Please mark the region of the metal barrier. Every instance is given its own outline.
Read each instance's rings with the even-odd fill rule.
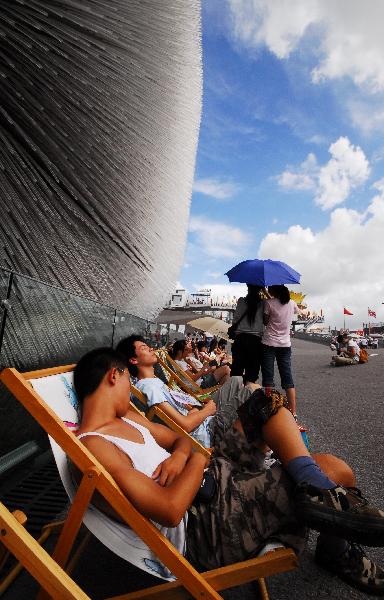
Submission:
[[[163,335],[160,339],[160,327],[157,323],[149,321],[118,309],[78,295],[70,291],[6,269],[0,269],[0,367],[15,367],[22,371],[26,371],[75,362],[86,352],[98,346],[114,346],[123,338],[133,333],[142,335],[151,344],[166,343],[167,337]],[[45,436],[43,441],[38,426],[25,412],[4,387],[0,387],[0,457],[33,440],[45,447]]]

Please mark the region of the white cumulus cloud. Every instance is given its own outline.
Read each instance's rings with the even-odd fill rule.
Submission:
[[[373,92],[384,89],[384,37],[382,33],[382,25],[384,18],[384,5],[382,0],[371,0],[367,3],[356,0],[228,0],[232,24],[232,33],[236,40],[249,48],[255,48],[264,45],[280,59],[285,59],[295,50],[306,35],[316,35],[318,40],[317,63],[312,72],[312,78],[315,83],[325,79],[335,79],[349,76],[357,86],[363,86]]]
[[[210,257],[222,257],[235,258],[242,255],[251,242],[251,236],[246,232],[241,229],[219,221],[214,221],[204,216],[192,216],[189,225],[189,230],[195,237],[193,243],[201,252]]]
[[[314,190],[316,187],[316,179],[318,172],[318,167],[316,158],[314,154],[310,153],[307,158],[297,169],[293,170],[287,169],[276,178],[280,187],[289,190]]]
[[[367,307],[377,311],[378,319],[384,322],[384,310],[381,304],[384,300],[384,281],[381,275],[384,263],[384,246],[381,242],[384,230],[384,183],[381,179],[374,187],[379,193],[373,198],[365,213],[343,208],[337,208],[331,213],[329,224],[322,230],[316,233],[299,225],[292,226],[284,233],[270,233],[262,240],[259,251],[259,257],[283,260],[291,265],[301,273],[302,291],[306,292],[309,305],[312,309],[324,309],[328,324],[341,326],[343,318],[343,307],[347,306],[355,315],[348,321],[352,327],[357,327],[368,321]]]
[[[195,180],[193,186],[193,190],[195,191],[214,198],[220,200],[226,200],[234,196],[239,192],[240,188],[237,184],[231,181],[222,180],[217,178],[203,178]]]
[[[370,168],[369,163],[362,149],[358,146],[354,146],[347,137],[341,137],[330,146],[329,151],[331,158],[325,165],[319,166],[314,154],[310,153],[305,161],[296,169],[289,168],[279,175],[277,179],[279,186],[288,190],[313,190],[315,194],[315,202],[324,210],[331,209],[345,201],[353,190],[366,182],[370,174]]]
[[[340,137],[337,141],[330,146],[329,151],[332,157],[325,166],[320,169],[318,180],[318,188],[316,196],[316,203],[324,209],[329,209],[343,202],[349,195],[351,190],[362,184],[368,179],[370,172],[369,164],[364,153],[360,147],[352,145],[347,137]]]

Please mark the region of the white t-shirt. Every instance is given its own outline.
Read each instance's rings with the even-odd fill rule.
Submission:
[[[355,340],[351,339],[348,342],[348,350],[352,350],[350,349],[353,348],[355,349],[355,353],[353,357],[351,358],[357,362],[359,361],[360,353],[360,348],[356,342]]]
[[[182,369],[182,370],[187,372],[188,374],[191,372],[191,368],[189,364],[183,359],[177,360],[175,360],[175,363],[179,365]],[[202,377],[200,377],[200,378],[196,380],[197,385],[200,385],[202,381]]]
[[[291,347],[290,330],[293,316],[298,313],[298,308],[295,302],[291,299],[287,304],[283,304],[276,298],[265,300],[264,310],[264,314],[269,316],[269,320],[265,328],[262,339],[262,343],[269,346],[278,347]]]

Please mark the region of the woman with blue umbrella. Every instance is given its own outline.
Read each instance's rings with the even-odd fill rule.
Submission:
[[[276,360],[281,382],[281,386],[285,390],[290,410],[291,410],[296,419],[296,395],[291,366],[291,339],[290,332],[293,316],[299,312],[296,304],[290,297],[290,293],[288,289],[285,285],[272,285],[267,289],[271,298],[266,300],[264,310],[264,322],[266,326],[262,338],[261,366],[262,372],[262,385],[266,388],[274,388],[274,364]]]
[[[261,362],[261,341],[263,333],[263,308],[264,302],[261,296],[263,287],[255,285],[247,284],[248,291],[247,296],[239,298],[233,319],[232,329],[234,336],[234,341],[232,347],[232,355],[231,376],[243,376],[245,383],[250,382],[254,383],[258,380]]]
[[[264,305],[261,295],[263,288],[284,283],[300,283],[300,274],[285,263],[280,261],[255,259],[241,262],[226,273],[230,282],[236,282],[247,283],[248,293],[245,298],[240,298],[237,305],[233,320],[232,332],[234,336],[234,342],[232,348],[232,364],[231,375],[244,375],[244,381],[255,382],[258,377],[262,356],[262,348],[261,341],[264,331],[263,321]]]

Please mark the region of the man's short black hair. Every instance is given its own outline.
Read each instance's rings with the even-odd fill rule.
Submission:
[[[110,347],[101,347],[93,350],[84,355],[78,362],[74,371],[74,387],[81,407],[85,398],[91,394],[97,389],[106,373],[113,367],[122,368],[126,368],[124,357]]]
[[[138,366],[129,362],[131,358],[136,358],[135,342],[145,342],[145,340],[142,336],[133,334],[121,340],[118,344],[116,348],[117,352],[124,357],[127,368],[128,367],[129,371],[132,376],[137,377],[138,375]]]

